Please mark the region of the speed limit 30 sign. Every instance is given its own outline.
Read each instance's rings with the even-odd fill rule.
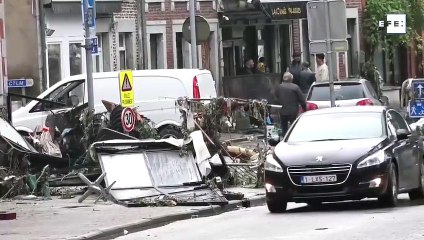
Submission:
[[[123,130],[128,133],[133,131],[135,126],[136,119],[135,112],[130,108],[125,108],[122,112],[121,119]]]

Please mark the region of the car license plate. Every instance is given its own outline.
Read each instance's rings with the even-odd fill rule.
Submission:
[[[320,175],[316,176],[302,176],[301,179],[301,183],[307,184],[312,183],[329,183],[336,182],[337,180],[337,175]]]

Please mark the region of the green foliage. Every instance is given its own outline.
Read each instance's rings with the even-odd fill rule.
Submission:
[[[148,121],[145,120],[141,122],[137,122],[135,129],[139,134],[139,138],[142,139],[159,139],[159,137],[158,133],[156,129],[150,125]]]
[[[402,45],[406,46],[412,44],[417,40],[421,39],[421,33],[424,9],[424,0],[367,0],[367,3],[364,15],[364,21],[363,32],[370,49],[370,54],[372,55],[376,48],[380,46],[387,51],[392,52],[393,48]],[[401,13],[407,15],[407,34],[403,35],[387,35],[383,29],[379,29],[379,21],[386,19],[386,15],[393,13]]]

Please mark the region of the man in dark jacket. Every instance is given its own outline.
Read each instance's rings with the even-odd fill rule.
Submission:
[[[293,82],[294,84],[299,85],[300,77],[300,73],[302,69],[301,60],[301,54],[297,52],[294,52],[292,58],[293,56],[293,59],[291,63],[288,67],[286,71],[286,72],[290,72],[293,76]]]
[[[299,75],[299,86],[305,96],[308,92],[310,87],[316,80],[315,74],[311,71],[309,67],[309,63],[305,62],[303,62],[302,65],[302,70]]]
[[[282,83],[278,87],[276,91],[276,99],[279,105],[282,105],[282,110],[281,108],[280,115],[282,132],[283,136],[286,134],[289,128],[289,123],[292,124],[296,119],[299,112],[299,104],[306,112],[306,104],[305,99],[301,90],[297,85],[293,83],[293,76],[290,72],[285,72],[282,78]]]

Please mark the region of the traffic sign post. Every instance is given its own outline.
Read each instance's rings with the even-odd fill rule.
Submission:
[[[119,74],[119,87],[120,93],[121,105],[124,107],[134,107],[134,94],[133,75],[132,71],[128,70],[130,71],[121,71]]]
[[[414,118],[420,118],[424,117],[424,81],[413,81],[412,83],[413,99],[409,101],[408,111],[409,117]]]
[[[93,49],[92,44],[92,32],[95,32],[96,22],[96,15],[95,0],[82,0],[82,12],[85,34],[85,44],[86,64],[87,84],[88,106],[89,112],[94,111],[94,102],[93,69],[93,62],[92,53]]]
[[[135,120],[136,122],[135,112],[130,108],[125,108],[122,112],[121,117],[121,121],[123,129],[126,133],[129,133],[133,131],[135,127]]]
[[[408,110],[409,108],[409,116],[412,118],[420,118],[424,117],[424,100],[422,99],[420,100],[413,100],[409,101],[409,105]]]
[[[310,45],[310,52],[313,54],[322,53],[326,53],[326,60],[329,70],[329,77],[330,93],[331,107],[335,107],[334,84],[334,77],[336,62],[332,62],[338,58],[334,58],[333,53],[339,51],[347,51],[348,46],[347,35],[346,4],[344,0],[324,0],[322,1],[312,1],[307,3],[307,12],[308,26]]]
[[[98,38],[96,37],[92,38],[91,39],[91,53],[93,54],[97,54],[99,53],[98,48]]]

